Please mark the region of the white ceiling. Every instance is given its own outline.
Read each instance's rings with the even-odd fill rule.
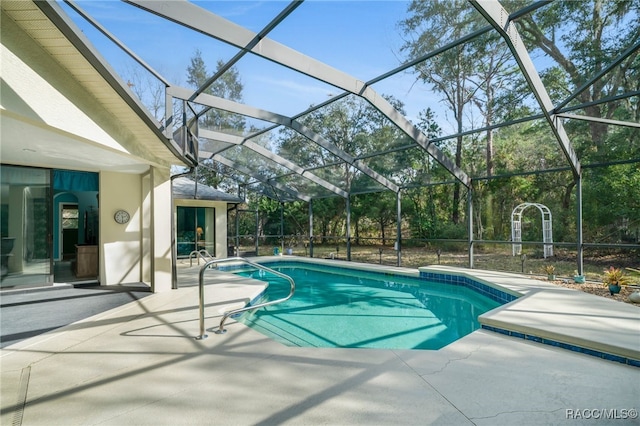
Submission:
[[[103,171],[113,171],[129,173],[142,173],[149,169],[148,163],[116,151],[109,151],[102,145],[93,143],[45,126],[37,126],[18,119],[10,115],[6,111],[2,111],[0,135],[0,157],[3,163],[10,164],[65,169],[71,169],[96,172]],[[10,140],[12,143],[3,143]]]

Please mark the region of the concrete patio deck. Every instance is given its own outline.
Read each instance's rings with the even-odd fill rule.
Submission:
[[[262,283],[213,270],[205,292],[207,339],[196,340],[199,331],[197,267],[180,269],[181,289],[155,294],[70,325],[4,348],[1,352],[1,424],[26,425],[262,425],[286,424],[325,425],[437,425],[640,424],[636,414],[640,406],[640,368],[481,329],[438,351],[300,348],[283,346],[230,319],[224,336],[213,333],[224,309],[244,303],[262,290]],[[511,274],[462,270],[483,280],[497,282],[529,296],[490,313],[488,320],[505,328],[514,321],[533,330],[544,330],[555,338],[566,335],[602,343],[604,348],[621,347],[632,357],[640,355],[640,308],[567,289],[557,293],[546,283]]]

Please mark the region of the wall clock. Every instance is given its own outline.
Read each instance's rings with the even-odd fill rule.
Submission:
[[[128,222],[130,220],[130,216],[128,212],[124,210],[118,210],[114,215],[114,220],[119,224],[124,224]]]

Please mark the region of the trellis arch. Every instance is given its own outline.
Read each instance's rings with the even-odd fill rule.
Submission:
[[[512,256],[521,253],[522,248],[522,244],[516,244],[522,241],[522,234],[521,221],[522,213],[527,207],[534,206],[541,212],[543,229],[544,258],[546,258],[553,255],[552,220],[552,216],[550,210],[545,205],[538,203],[522,203],[514,208],[511,217],[511,222],[512,240],[514,243],[512,246]]]

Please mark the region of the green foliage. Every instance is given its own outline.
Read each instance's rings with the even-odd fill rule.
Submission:
[[[235,101],[242,101],[242,95],[243,87],[238,70],[232,66],[210,85],[204,89],[204,93]],[[212,108],[207,110],[199,120],[199,124],[202,128],[214,130],[223,130],[229,132],[242,133],[246,125],[244,117],[224,111]],[[211,160],[204,160],[191,177],[206,185],[216,188],[222,185],[222,189],[231,192],[236,188],[234,182],[224,182],[224,170],[221,165]],[[206,66],[200,50],[196,50],[187,69],[187,82],[195,89],[202,88],[211,76]],[[221,60],[216,60],[216,73],[226,64]]]
[[[616,268],[612,266],[603,271],[603,281],[604,285],[608,285],[619,286],[627,285],[630,283],[630,279],[626,275],[624,271],[620,268]]]
[[[444,239],[463,239],[467,238],[467,233],[466,226],[459,224],[447,223],[438,227],[437,238]]]
[[[517,22],[522,38],[535,55],[538,49],[558,64],[545,75],[553,93],[569,93],[581,86],[590,78],[605,70],[623,51],[638,42],[640,38],[640,3],[632,1],[594,1],[558,1],[537,10],[532,15],[526,15]],[[637,49],[622,60],[620,64],[607,72],[605,78],[591,84],[576,96],[579,101],[587,104],[594,100],[611,99],[607,102],[584,106],[584,115],[600,118],[611,118],[618,114],[619,108],[628,101],[615,97],[620,93],[637,90],[637,60],[640,53]],[[587,125],[588,143],[584,144],[586,149],[593,148],[598,151],[602,151],[610,129],[606,124],[596,121],[590,121]],[[504,1],[507,8],[520,6],[522,2]]]
[[[583,198],[589,202],[584,203],[584,214],[592,225],[585,230],[585,237],[598,242],[619,242],[624,234],[625,227],[632,230],[640,226],[640,168],[637,164],[623,164],[616,166],[602,168],[590,169],[585,174],[585,181],[583,185]]]
[[[640,71],[638,49],[620,61],[620,65],[604,72],[614,59],[640,39],[640,3],[629,1],[599,1],[556,1],[520,16],[515,22],[533,58],[546,57],[540,76],[553,103],[557,105],[575,92],[575,97],[568,105],[585,104],[569,113],[597,118],[590,121],[564,119],[563,128],[583,167],[582,202],[585,241],[599,242],[619,241],[640,226],[640,132],[637,128],[605,124],[600,119],[640,122],[639,96],[619,97],[621,93],[637,92]],[[510,214],[522,202],[540,202],[552,210],[554,241],[574,241],[576,237],[576,183],[561,143],[544,118],[433,142],[448,157],[470,175],[474,182],[474,234],[488,239],[506,240],[510,239]],[[351,95],[304,115],[296,120],[345,153],[404,188],[402,192],[403,237],[427,239],[447,238],[467,239],[465,189],[451,183],[452,176],[422,148],[398,149],[416,144],[367,102]],[[435,56],[415,66],[416,79],[438,94],[456,131],[461,132],[538,114],[540,106],[502,39],[492,33]],[[343,162],[333,153],[289,128],[282,128],[273,140],[253,140],[350,193],[352,233],[356,239],[370,237],[396,238],[396,197],[352,165]],[[407,41],[401,51],[409,61],[488,24],[467,1],[411,1],[406,18],[398,25]],[[344,235],[346,230],[345,199],[335,196],[313,200],[314,232],[317,241],[332,235]],[[262,234],[280,234],[280,203],[260,198],[251,205],[260,211]],[[308,211],[306,203],[296,202],[285,205],[285,234],[307,233]],[[426,108],[418,114],[416,126],[431,140],[443,137],[434,108]],[[532,208],[523,217],[523,240],[541,241],[541,214]],[[227,73],[230,79],[221,87],[214,86],[218,96],[232,98],[241,94],[238,74]],[[192,60],[190,84],[196,86],[209,76],[199,53]],[[231,116],[219,115],[208,120],[211,125],[232,128],[237,125]],[[511,13],[531,4],[526,0],[503,0],[505,8]],[[400,99],[385,97],[402,114],[404,106]],[[262,170],[259,158],[246,160],[252,170]],[[577,89],[601,72],[605,74],[578,93]],[[386,152],[384,156],[370,157],[374,152]],[[327,197],[329,190],[311,196]],[[296,178],[291,177],[290,184],[297,187]]]

